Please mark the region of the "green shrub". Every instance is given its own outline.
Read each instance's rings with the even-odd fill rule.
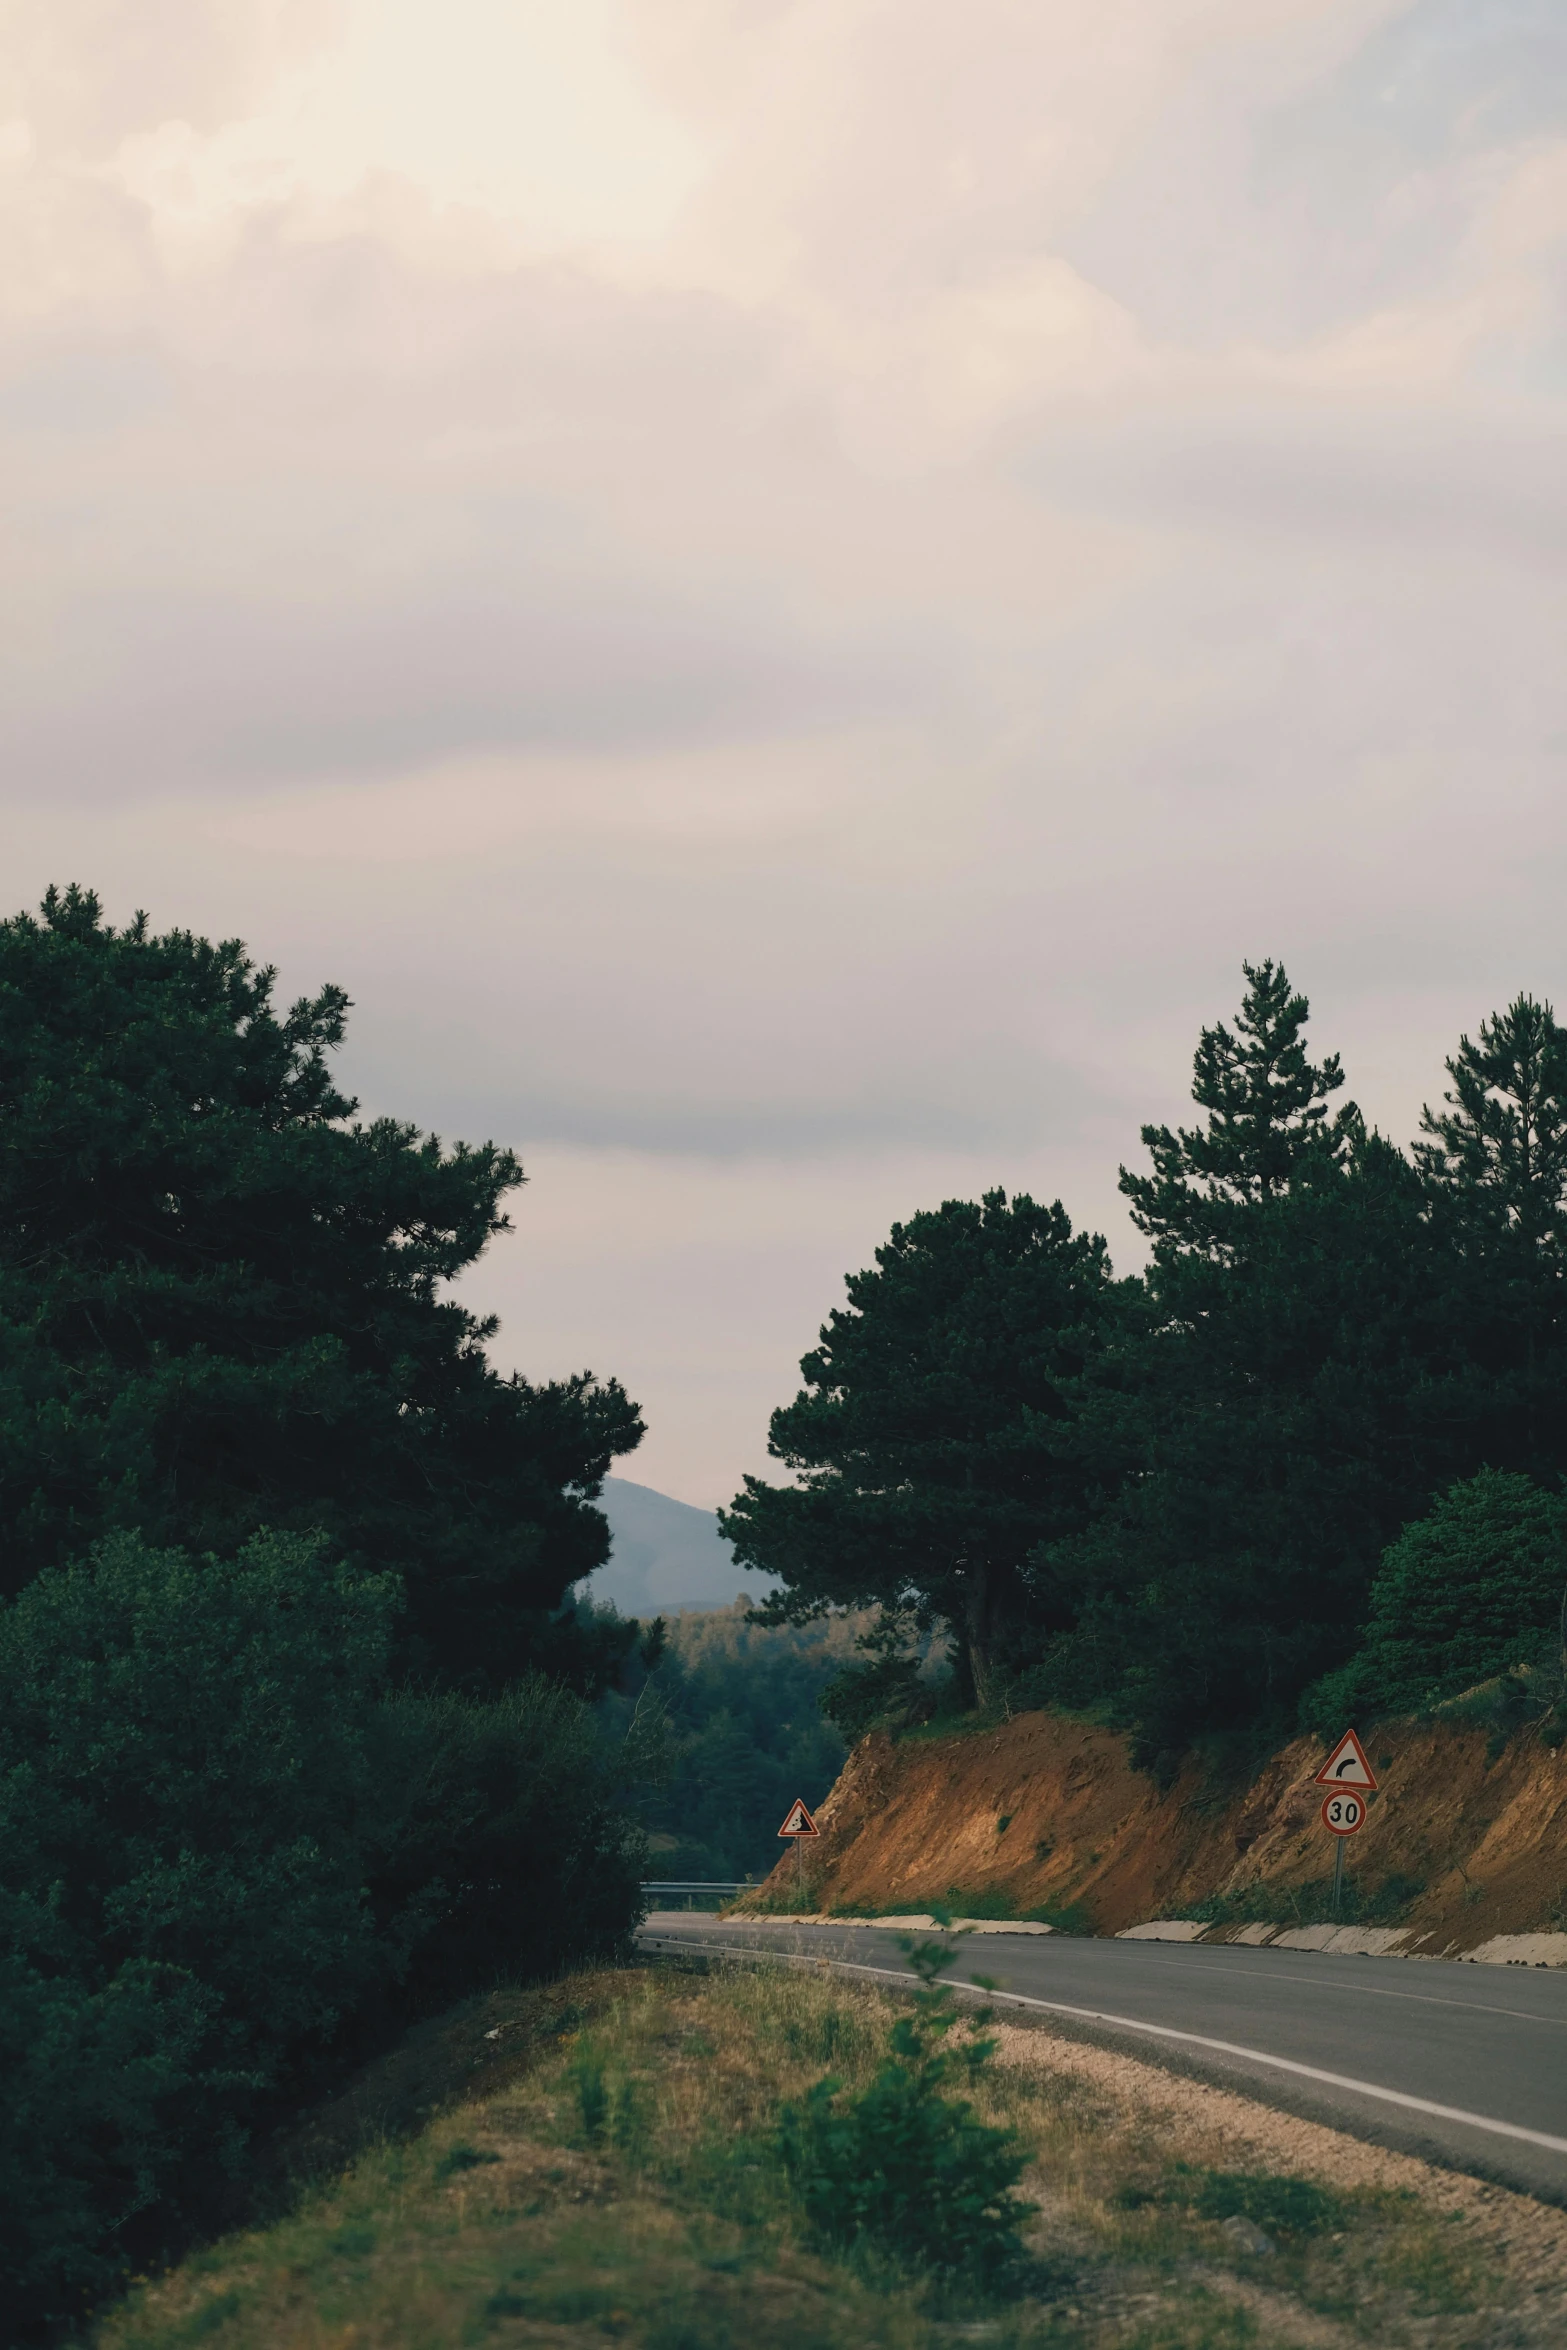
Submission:
[[[242,2119],[296,2051],[327,2042],[347,2011],[406,1955],[379,1935],[362,1887],[366,1855],[387,1837],[386,1798],[377,1773],[374,1706],[397,1599],[387,1583],[330,1569],[308,1542],[261,1538],[236,1561],[197,1563],[122,1535],[105,1544],[92,1564],[42,1575],[0,1618],[0,1879],[7,1888],[7,2035],[26,2042],[20,2089],[0,2118],[0,2224],[5,2268],[29,2312],[57,2310],[60,2295],[101,2284],[137,2216],[184,2201],[193,2164],[235,2161]]]
[[[1332,1737],[1350,1720],[1414,1711],[1497,1675],[1538,1650],[1543,1634],[1559,1622],[1567,1576],[1567,1504],[1519,1473],[1488,1470],[1452,1486],[1385,1551],[1372,1587],[1365,1641],[1356,1656],[1308,1690],[1301,1709],[1304,1725]]]
[[[619,1939],[636,1911],[637,1850],[608,1799],[585,1706],[533,1682],[492,1705],[386,1696],[383,1679],[400,1597],[394,1581],[339,1568],[302,1536],[258,1536],[235,1559],[194,1559],[118,1535],[83,1565],[46,1572],[0,1614],[0,2036],[8,2094],[0,2113],[0,2269],[16,2329],[67,2319],[124,2268],[212,2210],[215,2189],[242,2167],[247,2133],[278,2104],[422,2005],[508,1971],[537,1971]]]
[[[1184,2206],[1206,2219],[1221,2221],[1240,2215],[1272,2235],[1284,2238],[1307,2239],[1345,2226],[1350,2212],[1343,2198],[1307,2179],[1279,2174],[1222,2172],[1175,2162],[1155,2185],[1128,2183],[1113,2198],[1122,2209],[1137,2209],[1151,2204]]]
[[[975,2079],[992,2056],[995,2043],[979,2038],[957,2052],[945,2044],[959,2016],[953,1991],[936,1979],[952,1953],[945,1944],[903,1942],[918,1983],[912,2014],[898,2017],[889,2035],[887,2057],[869,2087],[850,2097],[831,2076],[815,2084],[802,2104],[784,2107],[779,2128],[782,2158],[817,2237],[846,2247],[863,2243],[917,2267],[999,2291],[1017,2278],[1022,2255],[1018,2227],[1031,2208],[1013,2192],[1028,2160],[1012,2132],[979,2121],[968,2101],[944,2093],[956,2073]]]
[[[1275,2174],[1230,2173],[1208,2170],[1191,2174],[1188,2192],[1180,2193],[1179,2199],[1188,2202],[1202,2217],[1221,2221],[1240,2215],[1273,2236],[1307,2238],[1344,2227],[1347,2209],[1343,2199],[1309,2179]]]
[[[1352,1865],[1339,1887],[1336,1907],[1332,1876],[1286,1887],[1260,1880],[1233,1893],[1215,1893],[1188,1906],[1187,1915],[1210,1926],[1224,1926],[1263,1923],[1294,1930],[1325,1922],[1371,1926],[1397,1924],[1427,1887],[1423,1878],[1395,1871],[1369,1883]]]
[[[1015,1918],[1016,1912],[1010,1896],[1003,1889],[966,1890],[958,1886],[948,1887],[942,1908],[957,1918],[1003,1922]]]
[[[609,2117],[610,2097],[603,2058],[598,2049],[586,2047],[578,2051],[571,2068],[571,2077],[576,2093],[583,2134],[591,2146],[603,2139]]]
[[[390,1696],[379,1711],[392,1807],[366,1883],[384,1937],[408,1948],[395,1988],[398,2008],[428,2010],[498,1977],[542,1978],[619,1948],[640,1912],[643,1838],[618,1807],[589,1709],[570,1691],[531,1675],[490,1703],[447,1694]]]

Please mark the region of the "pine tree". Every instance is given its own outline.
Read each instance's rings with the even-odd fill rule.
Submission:
[[[766,1620],[804,1622],[835,1607],[910,1608],[923,1627],[938,1619],[953,1628],[972,1688],[985,1703],[1023,1625],[1051,1618],[1059,1596],[1039,1587],[1031,1563],[1041,1546],[1082,1521],[1086,1474],[1073,1443],[1077,1391],[1117,1309],[1104,1241],[1074,1232],[1064,1209],[995,1190],[978,1203],[950,1201],[893,1229],[871,1269],[848,1279],[848,1310],[834,1311],[802,1368],[804,1389],[772,1418],[768,1450],[795,1474],[787,1486],[750,1478],[720,1522],[741,1563],[778,1574],[784,1587],[766,1601]]]
[[[1555,1021],[1551,1005],[1520,994],[1506,1010],[1481,1023],[1478,1044],[1465,1035],[1445,1067],[1453,1083],[1442,1112],[1422,1111],[1422,1130],[1431,1139],[1415,1145],[1415,1154],[1429,1183],[1473,1226],[1495,1235],[1511,1233],[1533,1250],[1558,1250],[1567,1236],[1567,1036]]]
[[[1133,1220],[1154,1242],[1156,1253],[1223,1254],[1233,1243],[1236,1214],[1285,1194],[1306,1165],[1319,1171],[1344,1165],[1363,1129],[1359,1112],[1351,1102],[1330,1118],[1326,1100],[1344,1084],[1338,1055],[1314,1065],[1302,1039],[1309,1012],[1308,998],[1292,992],[1285,968],[1270,959],[1256,966],[1243,962],[1247,988],[1233,1032],[1223,1024],[1202,1030],[1194,1061],[1193,1099],[1208,1115],[1204,1129],[1141,1128],[1141,1138],[1154,1160],[1151,1177],[1120,1170],[1120,1189],[1131,1202]]]
[[[560,1612],[566,1591],[608,1555],[607,1524],[591,1503],[613,1458],[636,1445],[642,1423],[620,1386],[581,1375],[537,1386],[496,1373],[484,1347],[495,1325],[469,1313],[449,1288],[507,1223],[502,1204],[523,1178],[513,1154],[491,1144],[451,1147],[387,1117],[361,1123],[330,1075],[349,1005],[335,986],[282,1012],[242,944],[105,924],[93,893],[75,888],[0,926],[0,1595],[127,1527],[156,1545],[232,1557],[258,1530],[325,1534],[333,1556],[399,1574],[407,1597],[399,1629],[401,1669],[484,1691],[537,1663],[592,1683],[606,1640]]]

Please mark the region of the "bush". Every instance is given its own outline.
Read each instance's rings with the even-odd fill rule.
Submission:
[[[1308,2179],[1281,2174],[1224,2172],[1197,2168],[1177,2161],[1158,2184],[1151,2187],[1133,2183],[1118,2189],[1113,2201],[1122,2209],[1136,2209],[1152,2204],[1185,2206],[1202,2218],[1220,2221],[1242,2216],[1271,2235],[1287,2239],[1306,2239],[1346,2227],[1351,2211],[1344,2198]]]
[[[887,2059],[868,2088],[850,2099],[832,2076],[815,2084],[802,2105],[784,2107],[780,2127],[781,2154],[815,2233],[824,2241],[844,2245],[867,2244],[935,2274],[958,2277],[994,2292],[1015,2280],[1022,2256],[1018,2227],[1031,2208],[1013,2193],[1027,2160],[1012,2132],[980,2122],[968,2101],[947,2096],[944,2088],[960,2065],[972,2081],[993,2055],[994,2043],[981,2038],[957,2053],[944,2044],[958,2017],[953,1991],[936,1979],[952,1952],[943,1944],[903,1942],[919,1984],[912,2016],[899,2016],[889,2035]]]
[[[511,1968],[547,1969],[562,1956],[612,1945],[635,1915],[637,1855],[609,1804],[585,1707],[532,1683],[493,1705],[387,1696],[383,1682],[400,1598],[394,1582],[334,1566],[308,1538],[260,1535],[232,1560],[151,1549],[131,1535],[110,1538],[87,1564],[46,1572],[0,1615],[0,2038],[8,2091],[0,2122],[0,2257],[17,2326],[68,2319],[123,2268],[214,2207],[214,2187],[241,2169],[247,2132],[276,2104],[415,2006]]]
[[[1413,1711],[1497,1675],[1538,1650],[1542,1634],[1559,1621],[1567,1572],[1567,1505],[1519,1473],[1486,1470],[1453,1486],[1384,1552],[1372,1589],[1366,1638],[1355,1658],[1308,1689],[1301,1708],[1304,1725],[1331,1737],[1349,1720]]]
[[[396,1814],[370,1875],[369,1890],[384,1938],[408,1954],[398,2005],[424,2010],[451,2001],[496,1976],[539,1978],[617,1949],[639,1915],[645,1855],[641,1836],[618,1807],[588,1706],[561,1686],[531,1675],[493,1702],[479,1703],[448,1694],[391,1697],[383,1709]]]

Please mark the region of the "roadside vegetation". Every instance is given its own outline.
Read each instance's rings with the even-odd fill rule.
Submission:
[[[1343,1100],[1339,1057],[1308,1051],[1308,1002],[1273,961],[1247,966],[1239,1016],[1201,1031],[1193,1066],[1194,1126],[1143,1128],[1148,1168],[1121,1170],[1121,1189],[1151,1252],[1146,1272],[1117,1279],[1102,1239],[1075,1230],[1063,1207],[1000,1191],[927,1209],[895,1226],[801,1363],[801,1390],[772,1416],[770,1448],[789,1476],[747,1480],[722,1520],[740,1558],[781,1578],[765,1612],[785,1622],[852,1607],[880,1611],[831,1702],[847,1736],[880,1722],[905,1736],[969,1710],[983,1720],[1038,1706],[1080,1712],[1130,1731],[1137,1760],[1169,1782],[1195,1743],[1243,1768],[1293,1732],[1445,1703],[1500,1675],[1491,1704],[1499,1737],[1532,1723],[1552,1740],[1563,1734],[1562,1606],[1567,1554],[1567,1037],[1548,1005],[1523,994],[1459,1042],[1414,1148],[1398,1149]],[[918,1649],[935,1634],[951,1639],[953,1676],[945,1694],[922,1684]]]
[[[1557,2340],[1558,2302],[1534,2296],[1472,2212],[1394,2188],[1311,2175],[1310,2164],[1262,2163],[1196,2107],[1176,2121],[1086,2075],[1048,2038],[1006,2030],[1010,2062],[987,2056],[982,2024],[897,1999],[795,1970],[653,1966],[584,1972],[546,1989],[497,1992],[445,2020],[446,2108],[424,2124],[366,2081],[348,2104],[370,2143],[347,2143],[341,2110],[298,2138],[293,2161],[320,2165],[271,2224],[231,2236],[140,2287],[91,2331],[92,2350],[337,2350],[433,2350],[436,2344],[622,2343],[652,2350],[920,2350],[956,2341],[1051,2345],[1053,2350],[1289,2350],[1290,2344],[1521,2345]],[[428,2047],[418,2085],[424,2102],[440,2079]]]
[[[389,1117],[363,1121],[330,1074],[349,1004],[335,985],[284,1010],[242,945],[106,923],[92,893],[71,889],[0,925],[0,2066],[0,2292],[8,2341],[59,2334],[133,2265],[192,2238],[246,2190],[257,2135],[411,2022],[504,1973],[544,1972],[621,1949],[638,1910],[642,1839],[622,1800],[638,1754],[597,1741],[590,1706],[638,1646],[637,1625],[579,1619],[562,1601],[608,1551],[598,1481],[641,1434],[636,1408],[614,1381],[504,1378],[450,1286],[498,1231],[523,1172],[505,1148],[443,1143]]]
[[[274,2193],[274,2226],[200,2254],[99,2327],[103,2342],[413,2343],[625,2333],[670,2350],[713,2340],[930,2341],[958,2322],[1089,2344],[1126,2277],[1143,2278],[1117,2340],[1141,2349],[1259,2337],[1221,2231],[1263,2205],[1201,2164],[1095,2168],[1098,2127],[994,2069],[928,1983],[910,2019],[797,1980],[591,1971],[559,1994],[500,1993],[493,2031],[527,2050],[489,2104],[388,2138],[300,2200],[277,2148],[348,2074],[491,1985],[627,1965],[644,1876],[764,1874],[787,1802],[826,1793],[847,1741],[878,1720],[917,1738],[1043,1703],[1124,1724],[1161,1773],[1197,1738],[1243,1752],[1314,1705],[1485,1704],[1497,1738],[1563,1727],[1559,1636],[1567,1432],[1567,1046],[1548,1008],[1522,998],[1449,1063],[1454,1089],[1411,1160],[1329,1105],[1341,1073],[1305,1053],[1306,1005],[1273,963],[1252,968],[1237,1030],[1204,1031],[1195,1064],[1201,1131],[1145,1130],[1154,1174],[1123,1179],[1154,1262],[1128,1282],[1061,1209],[995,1193],[913,1218],[854,1280],[771,1439],[793,1482],[749,1485],[726,1521],[741,1556],[782,1578],[764,1608],[644,1626],[570,1599],[608,1552],[601,1480],[641,1440],[640,1412],[612,1376],[505,1377],[454,1287],[499,1232],[524,1173],[511,1152],[360,1114],[332,1077],[351,1004],[335,983],[286,1007],[242,943],[107,922],[92,892],[73,887],[0,924],[0,2264],[9,2339],[63,2343],[137,2271],[151,2273]],[[1420,2215],[1362,2203],[1312,2224],[1274,2211],[1273,2270],[1306,2306],[1335,2241],[1381,2247],[1366,2274],[1398,2275]]]

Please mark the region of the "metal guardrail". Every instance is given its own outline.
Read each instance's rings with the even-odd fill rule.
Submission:
[[[745,1891],[754,1880],[741,1881],[710,1881],[668,1880],[642,1881],[641,1890],[651,1907],[697,1909],[718,1906]]]

